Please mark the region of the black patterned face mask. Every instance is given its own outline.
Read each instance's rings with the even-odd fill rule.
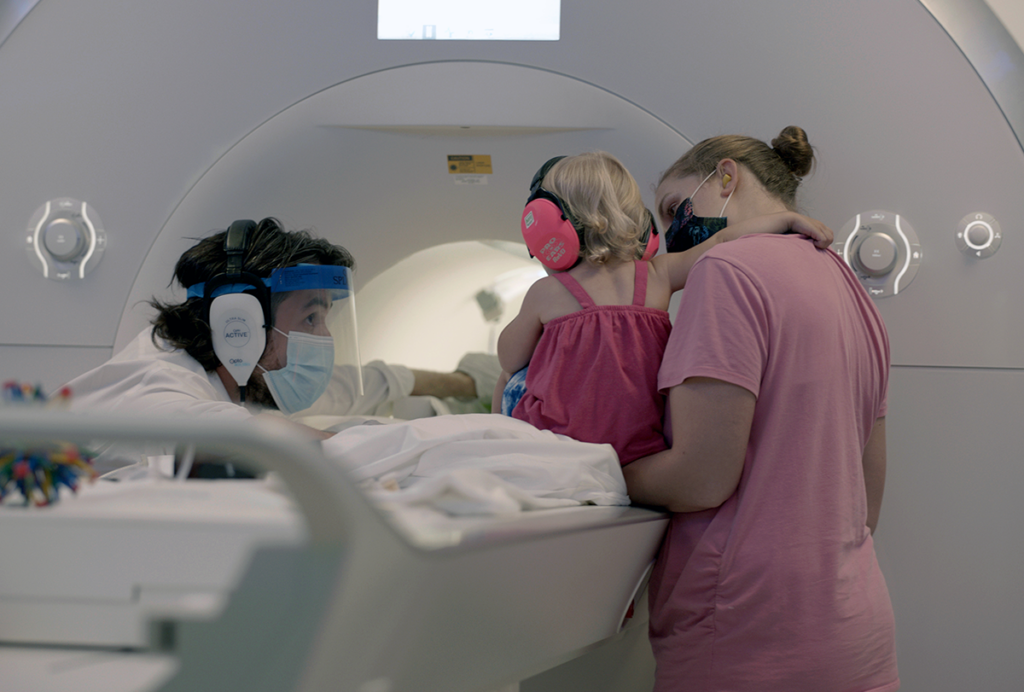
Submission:
[[[724,217],[694,217],[691,198],[687,198],[678,208],[672,223],[665,235],[667,246],[667,252],[681,252],[689,249],[703,242],[719,231],[726,227],[728,220]]]
[[[677,209],[671,225],[665,235],[667,246],[667,252],[681,252],[689,249],[703,242],[727,226],[727,218],[723,216],[715,217],[696,217],[693,212],[692,199],[703,184],[714,174],[714,170],[701,183],[692,195],[684,200]],[[730,195],[722,209],[723,214],[732,195]]]

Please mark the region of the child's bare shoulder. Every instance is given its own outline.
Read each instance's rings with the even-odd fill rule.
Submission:
[[[557,294],[560,284],[557,280],[550,276],[536,280],[528,289],[523,299],[522,309],[527,311],[539,313],[546,304],[550,302],[552,296]]]
[[[555,294],[562,285],[553,276],[548,276],[537,280],[531,285],[527,291],[524,301],[528,303],[539,302],[549,299],[551,295]]]
[[[540,279],[531,286],[524,301],[524,309],[529,303],[530,309],[535,310],[542,324],[551,320],[576,311],[580,309],[578,302],[559,280],[553,276],[548,276]]]

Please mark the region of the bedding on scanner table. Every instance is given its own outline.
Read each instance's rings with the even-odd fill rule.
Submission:
[[[376,501],[398,507],[428,507],[454,515],[501,515],[525,510],[582,505],[629,505],[629,501],[617,455],[610,445],[582,443],[511,418],[489,414],[470,414],[418,419],[390,425],[362,425],[346,429],[323,442],[324,454],[348,467]]]

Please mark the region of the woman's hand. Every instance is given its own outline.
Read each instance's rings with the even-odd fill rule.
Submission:
[[[832,244],[834,237],[833,231],[823,223],[812,218],[790,211],[784,211],[751,218],[729,226],[721,231],[716,235],[724,235],[723,240],[731,240],[754,233],[784,233],[792,231],[806,236],[812,239],[818,248],[827,248]]]

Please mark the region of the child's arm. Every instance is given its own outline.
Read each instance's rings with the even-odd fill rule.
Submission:
[[[499,362],[503,371],[507,373],[516,373],[529,363],[543,330],[543,325],[540,319],[540,309],[543,304],[542,297],[545,291],[542,285],[547,280],[543,279],[532,285],[524,298],[519,314],[504,328],[498,340],[497,349]]]
[[[724,242],[755,233],[785,233],[791,231],[804,235],[814,240],[816,246],[820,248],[827,248],[832,244],[834,235],[830,228],[821,222],[806,216],[790,211],[784,211],[750,218],[738,223],[728,226],[715,235],[721,237],[719,242]]]
[[[672,292],[682,289],[693,265],[703,254],[718,244],[756,233],[782,233],[793,231],[809,237],[821,248],[827,248],[833,242],[833,232],[823,223],[795,212],[785,211],[751,218],[726,227],[698,245],[682,252],[659,255],[651,260],[656,272],[666,272]]]

